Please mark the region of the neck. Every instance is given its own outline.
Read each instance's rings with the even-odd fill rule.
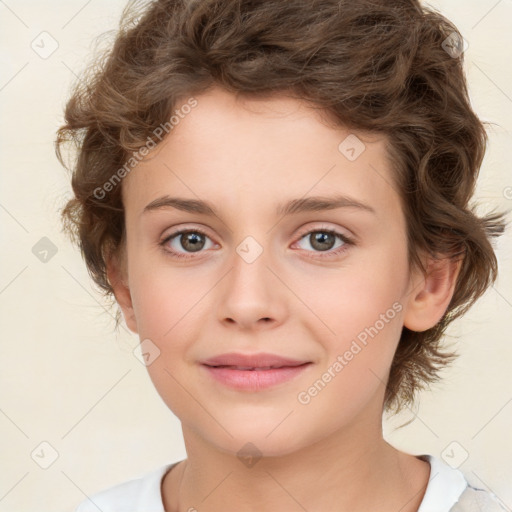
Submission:
[[[382,512],[417,512],[425,492],[430,472],[429,464],[414,457],[396,450],[383,439],[380,425],[380,436],[363,428],[358,433],[336,432],[316,443],[282,456],[262,457],[252,465],[246,465],[234,454],[219,449],[206,442],[193,431],[183,428],[188,458],[177,465],[164,481],[162,487],[165,510],[169,512],[183,512],[193,510],[216,512],[231,510],[242,512],[252,512],[266,510],[276,510],[317,512],[331,510],[342,512],[360,512],[371,510]]]

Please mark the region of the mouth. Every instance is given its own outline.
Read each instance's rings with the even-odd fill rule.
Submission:
[[[203,364],[214,367],[235,367],[243,370],[260,369],[264,370],[285,367],[294,367],[310,362],[306,360],[300,360],[269,353],[246,354],[234,353],[225,353],[202,361]]]
[[[266,371],[274,369],[285,368],[292,368],[300,366],[304,364],[310,364],[308,363],[304,363],[299,365],[289,366],[284,365],[280,366],[276,366],[256,367],[245,366],[223,365],[205,365],[214,368],[225,368],[233,370],[246,371]]]
[[[309,361],[300,361],[269,354],[250,355],[226,354],[203,362],[200,366],[205,369],[208,375],[218,382],[229,388],[241,391],[256,392],[286,383],[300,375],[309,367],[314,364]]]

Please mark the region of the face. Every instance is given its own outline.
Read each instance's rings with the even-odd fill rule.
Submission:
[[[384,138],[364,136],[326,124],[307,104],[280,96],[264,100],[240,99],[218,88],[196,97],[197,106],[181,119],[164,142],[125,177],[122,185],[127,234],[125,283],[130,297],[123,309],[128,325],[159,354],[146,368],[158,392],[183,425],[217,448],[234,453],[250,441],[264,454],[281,455],[305,447],[369,418],[380,421],[385,383],[407,311],[411,288],[407,257],[406,225],[388,162]],[[276,370],[251,370],[222,358],[208,367],[203,362],[228,353],[242,355],[270,354],[291,360]],[[251,367],[264,367],[268,361],[254,360]]]

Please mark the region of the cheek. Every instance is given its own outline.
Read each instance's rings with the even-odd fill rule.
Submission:
[[[205,337],[204,332],[205,319],[210,318],[214,307],[214,296],[216,276],[209,272],[209,276],[191,268],[174,268],[164,265],[152,265],[150,271],[143,267],[140,273],[135,268],[131,276],[132,298],[140,340],[150,340],[149,346],[159,355],[148,368],[150,376],[163,399],[173,410],[180,407],[180,401],[183,394],[183,386],[188,387],[186,375],[196,363],[193,349],[198,340]]]
[[[390,245],[387,251],[381,251],[377,254],[369,253],[342,269],[329,275],[320,273],[307,279],[297,279],[297,294],[307,298],[307,305],[314,315],[307,315],[309,336],[323,344],[325,357],[317,375],[317,386],[312,378],[311,395],[306,388],[304,402],[316,402],[310,410],[343,400],[344,408],[333,414],[346,415],[351,406],[356,409],[367,401],[385,382],[402,331],[404,303],[403,291],[406,287],[407,279],[406,252],[404,248],[395,252]]]
[[[165,269],[153,268],[151,273],[145,271],[143,275],[133,274],[132,297],[140,340],[146,343],[153,355],[147,370],[154,387],[168,408],[179,418],[187,418],[190,414],[191,402],[190,393],[196,394],[194,390],[196,384],[190,380],[188,355],[190,348],[199,335],[200,323],[195,320],[198,315],[203,315],[208,304],[207,300],[201,301],[201,297],[205,295],[205,290],[196,288],[189,279],[184,279],[179,272],[174,271],[171,276]],[[201,414],[200,410],[194,414]]]
[[[323,321],[329,328],[329,334],[319,335],[320,330],[325,331],[316,321],[316,327],[310,328],[311,336],[322,342],[325,355],[318,377],[325,382],[336,381],[331,387],[338,397],[344,397],[346,403],[364,401],[369,396],[365,390],[371,393],[380,385],[379,379],[385,380],[399,340],[403,324],[402,317],[403,306],[397,298],[397,293],[390,293],[388,289],[377,290],[374,285],[365,289],[365,282],[361,279],[358,286],[351,288],[347,286],[338,299],[332,302],[320,300],[311,306],[318,310]],[[337,379],[331,379],[329,375],[324,375],[326,371],[336,375]],[[324,399],[329,400],[326,392]]]
[[[160,340],[166,340],[171,337],[176,338],[176,334],[196,313],[196,307],[211,287],[200,273],[190,268],[173,267],[161,257],[152,258],[146,254],[139,254],[135,252],[131,261],[132,267],[130,271],[130,286],[134,311],[137,321],[138,330],[141,337],[153,337]]]
[[[390,250],[373,254],[369,251],[358,258],[351,259],[345,266],[327,272],[323,268],[312,269],[309,274],[296,275],[294,281],[294,291],[299,297],[304,298],[304,303],[311,312],[302,318],[312,318],[311,329],[318,325],[317,334],[323,333],[339,342],[353,339],[366,329],[377,324],[378,329],[384,331],[394,331],[390,335],[393,339],[401,329],[401,311],[404,307],[404,293],[407,283],[407,272],[405,251],[395,252]],[[387,328],[383,329],[382,321]]]
[[[320,330],[327,332],[321,322],[315,322],[315,327],[310,327],[310,335],[323,344],[325,358],[321,362],[317,372],[296,393],[297,414],[305,423],[310,418],[325,418],[322,435],[335,430],[341,425],[347,425],[362,413],[372,402],[376,409],[380,408],[391,363],[401,334],[403,309],[398,288],[386,280],[377,283],[366,274],[356,276],[354,272],[351,277],[337,283],[333,280],[324,288],[325,294],[317,298],[312,307],[335,334],[319,334]],[[337,300],[325,300],[327,294]]]

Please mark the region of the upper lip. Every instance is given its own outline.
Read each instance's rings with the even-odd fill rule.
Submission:
[[[202,361],[202,364],[210,366],[236,366],[253,368],[270,367],[283,367],[298,366],[309,362],[310,361],[298,360],[284,357],[274,354],[266,353],[248,354],[226,353]]]

